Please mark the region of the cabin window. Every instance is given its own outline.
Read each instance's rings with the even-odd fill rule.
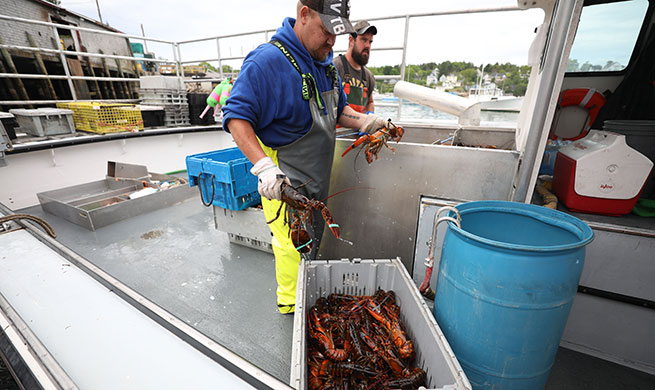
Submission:
[[[581,16],[580,21],[570,55],[566,72],[619,72],[626,68],[634,51],[635,45],[649,5],[648,0],[632,0],[593,5],[584,7]]]

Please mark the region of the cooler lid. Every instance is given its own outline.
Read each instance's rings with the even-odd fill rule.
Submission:
[[[601,153],[609,148],[616,147],[620,147],[621,144],[626,145],[624,135],[606,131],[591,130],[588,135],[581,139],[573,142],[560,148],[559,152],[576,161],[585,158],[594,158],[590,156]]]
[[[592,129],[586,137],[561,148],[559,152],[576,162],[574,188],[575,192],[582,196],[610,199],[631,199],[638,195],[641,190],[651,171],[653,164],[648,158],[626,144],[624,135]]]
[[[0,119],[11,119],[15,118],[13,114],[5,112],[0,112]]]

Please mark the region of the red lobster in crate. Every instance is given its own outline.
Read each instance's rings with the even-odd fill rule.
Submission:
[[[309,389],[347,388],[375,390],[418,388],[426,385],[426,372],[415,365],[415,354],[412,342],[406,334],[400,318],[400,308],[397,304],[394,292],[379,289],[371,296],[356,296],[332,293],[327,297],[318,298],[307,314],[307,342],[308,385]]]
[[[338,224],[336,224],[332,215],[326,205],[322,202],[314,199],[310,199],[300,193],[297,189],[290,185],[283,183],[281,192],[282,196],[282,202],[274,218],[267,222],[268,225],[279,218],[283,203],[287,204],[285,219],[285,223],[288,223],[290,227],[290,235],[293,243],[297,250],[302,253],[308,253],[312,248],[312,239],[305,228],[308,223],[312,224],[312,215],[314,210],[320,210],[321,214],[334,236],[338,239],[340,238],[340,229]]]
[[[408,339],[399,319],[400,315],[399,307],[395,302],[395,295],[393,291],[385,292],[379,289],[372,298],[367,300],[365,308],[375,320],[379,321],[388,332],[391,337],[394,344],[398,349],[399,354],[401,358],[413,358],[414,354],[414,349],[412,341]]]
[[[384,146],[385,146],[395,153],[395,149],[387,145],[389,140],[395,140],[398,144],[404,134],[404,131],[402,127],[398,127],[389,120],[388,122],[390,129],[383,127],[372,134],[366,134],[361,136],[342,153],[342,158],[351,150],[360,146],[365,150],[366,159],[369,164],[371,164],[373,160],[373,155],[377,161],[379,150]]]

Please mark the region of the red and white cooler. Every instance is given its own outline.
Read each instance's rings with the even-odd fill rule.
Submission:
[[[630,213],[641,193],[653,167],[653,163],[646,157],[626,144],[624,135],[606,131],[592,130],[585,137],[559,149],[554,166],[553,191],[570,211],[609,215],[620,215]]]

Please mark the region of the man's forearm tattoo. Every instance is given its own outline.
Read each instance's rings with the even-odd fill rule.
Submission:
[[[354,119],[359,121],[360,120],[361,120],[359,116],[357,116],[349,114],[343,113],[342,115],[348,118]]]

